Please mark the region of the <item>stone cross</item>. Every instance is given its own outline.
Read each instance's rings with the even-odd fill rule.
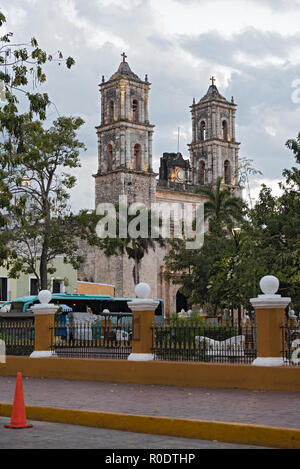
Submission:
[[[122,58],[123,56],[123,62],[125,62],[125,60],[127,57],[125,53],[123,52],[121,55]]]

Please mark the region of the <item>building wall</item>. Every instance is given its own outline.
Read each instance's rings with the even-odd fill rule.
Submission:
[[[65,293],[75,293],[77,289],[77,271],[69,264],[64,264],[63,257],[57,257],[52,263],[56,270],[55,274],[49,276],[49,288],[51,288],[51,278],[61,280],[65,280]],[[8,297],[9,301],[23,296],[28,296],[30,292],[30,278],[34,278],[34,274],[30,275],[21,273],[19,279],[8,279]],[[0,277],[8,277],[8,271],[4,268],[0,266]]]
[[[115,289],[113,285],[109,285],[97,283],[86,282],[78,281],[77,284],[77,292],[78,294],[99,295],[108,295],[113,297],[114,295],[114,291]]]

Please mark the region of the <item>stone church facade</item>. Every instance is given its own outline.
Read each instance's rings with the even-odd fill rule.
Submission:
[[[146,75],[144,81],[134,74],[126,60],[126,55],[122,54],[123,59],[117,71],[106,82],[103,77],[100,85],[101,101],[101,124],[97,127],[98,145],[98,172],[94,175],[95,185],[95,208],[101,203],[118,203],[120,195],[127,197],[128,203],[139,202],[150,208],[152,203],[168,203],[195,204],[203,201],[203,197],[194,193],[195,187],[202,185],[214,185],[220,175],[223,179],[223,184],[232,188],[237,188],[237,171],[239,144],[235,139],[235,121],[236,105],[233,100],[227,101],[219,92],[214,83],[214,77],[206,94],[198,103],[194,101],[191,106],[192,124],[192,141],[189,146],[189,158],[185,159],[180,153],[164,153],[160,161],[159,175],[153,171],[152,148],[154,125],[149,122],[149,98],[150,84]],[[115,285],[115,293],[117,297],[133,297],[134,293],[133,261],[124,256],[106,257],[98,248],[84,247],[85,262],[79,273],[79,279],[84,280]],[[157,246],[154,252],[150,250],[141,263],[140,280],[148,283],[151,288],[151,297],[164,299],[166,313],[175,312],[179,305],[179,286],[164,280],[164,259],[167,249]]]

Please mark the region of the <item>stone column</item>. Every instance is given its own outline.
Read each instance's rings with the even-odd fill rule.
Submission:
[[[154,325],[155,317],[155,311],[160,302],[158,301],[149,299],[150,293],[150,288],[148,284],[140,283],[135,289],[137,299],[127,303],[129,308],[132,310],[132,353],[129,355],[128,360],[133,361],[150,361],[154,359],[154,356],[152,352],[153,343],[152,336],[152,326]]]
[[[147,123],[149,123],[149,98],[147,88],[144,93],[144,103],[145,109],[144,107],[145,121]]]
[[[148,164],[149,170],[153,171],[152,170],[152,145],[153,135],[153,131],[149,131],[148,134]]]
[[[256,311],[257,333],[257,339],[258,357],[254,360],[252,364],[258,366],[282,366],[284,363],[283,352],[284,348],[282,331],[281,327],[285,321],[285,309],[291,301],[291,298],[284,298],[277,294],[279,286],[279,282],[277,278],[273,276],[264,276],[260,282],[260,288],[264,294],[249,300]]]
[[[30,356],[30,358],[41,358],[55,356],[55,352],[51,351],[52,345],[52,339],[54,332],[55,319],[55,314],[59,306],[53,304],[49,304],[51,297],[51,292],[44,290],[39,293],[39,298],[40,304],[37,304],[32,307],[32,310],[34,314],[35,332],[35,348],[34,352]]]

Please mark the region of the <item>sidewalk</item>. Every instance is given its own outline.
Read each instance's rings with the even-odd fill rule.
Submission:
[[[272,392],[267,392],[247,390],[210,389],[136,384],[110,383],[34,378],[23,377],[23,382],[25,405],[87,410],[172,417],[213,421],[244,423],[279,427],[300,428],[300,393]],[[16,377],[0,377],[0,403],[13,403]]]

